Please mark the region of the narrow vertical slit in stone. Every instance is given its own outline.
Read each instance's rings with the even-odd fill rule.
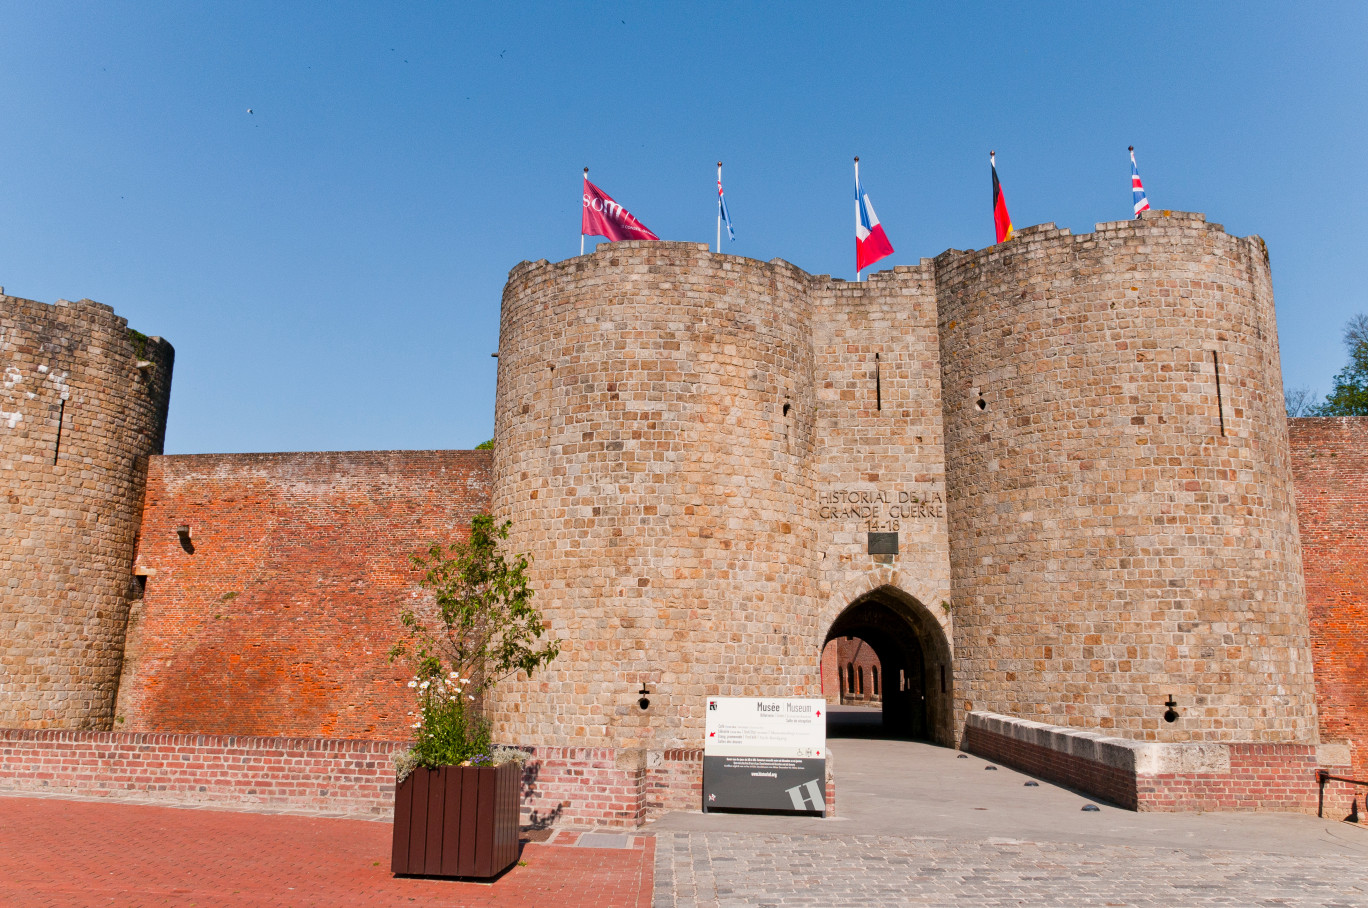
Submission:
[[[881,411],[882,407],[881,388],[881,369],[880,354],[876,353],[875,357],[876,361],[875,379],[876,381],[876,410]]]
[[[1213,365],[1217,400],[1220,431],[1222,437],[1226,437],[1226,429],[1224,417],[1224,410],[1221,386],[1219,360],[1217,350],[1212,350]]]
[[[61,436],[64,419],[65,399],[61,399],[59,410],[59,419],[57,429],[57,433],[54,445],[53,461],[53,465],[57,464],[60,451]]]

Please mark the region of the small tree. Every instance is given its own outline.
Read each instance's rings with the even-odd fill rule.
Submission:
[[[473,518],[469,539],[448,547],[434,543],[424,555],[410,556],[414,566],[423,571],[422,586],[433,593],[433,609],[406,607],[399,613],[405,636],[390,651],[391,661],[408,656],[416,672],[408,686],[417,690],[419,713],[415,728],[414,763],[429,768],[488,760],[491,751],[489,723],[481,714],[484,694],[501,681],[521,670],[529,676],[559,655],[560,641],[554,638],[542,644],[543,620],[531,602],[533,593],[526,575],[529,560],[522,554],[510,560],[498,549],[508,535],[510,523],[496,524],[493,517],[484,513]]]
[[[1302,386],[1288,387],[1284,389],[1286,415],[1291,418],[1311,415],[1315,407],[1313,392],[1309,388]]]
[[[1313,408],[1312,415],[1321,416],[1368,416],[1368,315],[1360,314],[1350,319],[1345,328],[1343,339],[1351,357],[1347,365],[1336,375],[1333,389],[1322,403]]]

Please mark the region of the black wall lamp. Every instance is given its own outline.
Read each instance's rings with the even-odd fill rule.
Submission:
[[[647,688],[644,682],[639,692],[640,696],[637,702],[640,709],[645,710],[649,708],[650,702],[648,696],[650,692]]]

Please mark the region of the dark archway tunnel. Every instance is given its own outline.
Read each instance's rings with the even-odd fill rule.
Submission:
[[[953,746],[951,697],[952,677],[949,645],[939,624],[921,603],[894,587],[881,587],[853,601],[833,622],[822,644],[844,637],[860,638],[877,655],[881,678],[882,723],[842,729],[839,719],[833,718],[831,732],[927,741]]]

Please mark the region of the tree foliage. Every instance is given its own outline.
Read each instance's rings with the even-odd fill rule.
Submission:
[[[1368,416],[1368,315],[1361,314],[1349,319],[1344,332],[1344,341],[1349,353],[1349,361],[1335,377],[1333,388],[1322,403],[1311,409],[1311,416]]]
[[[421,585],[432,593],[432,602],[400,609],[403,638],[390,650],[391,661],[407,656],[416,671],[410,687],[416,688],[420,710],[414,751],[420,766],[452,765],[489,753],[489,727],[480,713],[484,694],[501,681],[521,671],[530,676],[555,658],[561,649],[559,639],[541,640],[545,631],[541,615],[532,604],[533,592],[527,577],[528,559],[524,554],[506,558],[499,545],[508,538],[509,523],[497,524],[492,516],[485,514],[474,517],[468,540],[448,546],[433,544],[424,555],[411,556],[412,565],[423,572]]]

